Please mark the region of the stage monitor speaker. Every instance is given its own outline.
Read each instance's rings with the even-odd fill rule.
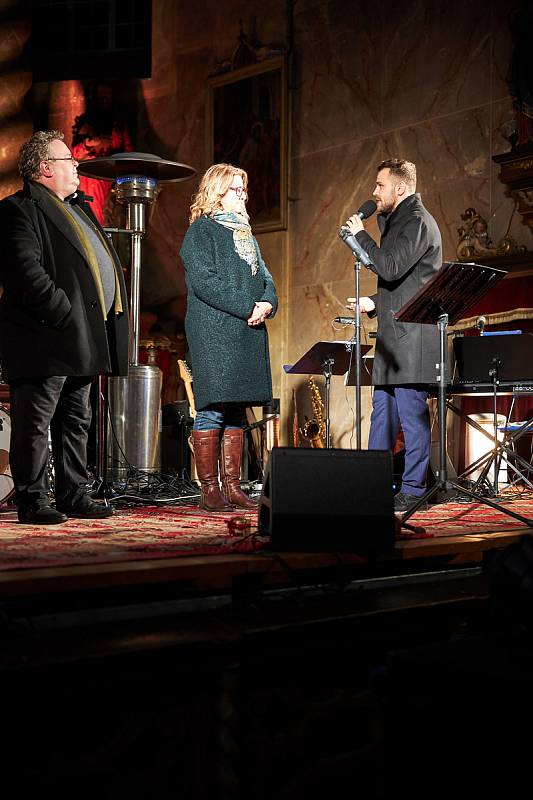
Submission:
[[[273,448],[265,472],[262,495],[259,506],[259,528],[262,535],[270,535],[272,550],[313,551],[331,552],[338,551],[354,552],[366,558],[374,558],[393,549],[395,534],[392,461],[391,451],[361,451],[334,449]]]

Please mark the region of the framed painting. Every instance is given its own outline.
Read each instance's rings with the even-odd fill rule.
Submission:
[[[209,164],[224,162],[240,167],[247,172],[249,181],[247,207],[252,227],[255,233],[285,229],[287,224],[287,105],[286,63],[284,57],[278,57],[211,78],[208,87],[207,130],[207,155]]]

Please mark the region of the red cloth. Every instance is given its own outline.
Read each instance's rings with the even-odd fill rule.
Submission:
[[[468,318],[485,314],[489,314],[521,308],[529,308],[533,310],[533,276],[523,276],[500,281],[475,305],[468,310],[465,316]],[[515,323],[510,327],[515,327]]]
[[[72,148],[72,154],[79,161],[102,157],[106,157],[118,152],[130,152],[134,149],[127,130],[113,129],[111,136],[87,138]],[[91,202],[92,209],[100,224],[104,225],[104,211],[107,199],[112,187],[112,182],[87,177],[80,175],[79,189],[87,195],[93,198]]]

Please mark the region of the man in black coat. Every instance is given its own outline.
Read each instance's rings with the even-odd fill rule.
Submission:
[[[109,516],[113,510],[92,500],[87,494],[86,449],[91,416],[89,394],[92,377],[100,373],[127,375],[129,327],[125,286],[117,256],[83,196],[77,196],[77,164],[59,131],[36,132],[21,148],[19,170],[25,182],[22,190],[0,202],[0,230],[3,253],[0,262],[0,275],[4,290],[0,302],[0,346],[3,374],[10,386],[11,439],[10,462],[20,523],[49,524],[65,522],[68,516],[95,518]],[[56,508],[50,506],[48,476],[48,432],[49,428],[54,459]]]
[[[436,381],[439,352],[438,332],[436,326],[397,322],[394,316],[442,266],[442,245],[440,232],[434,219],[425,208],[416,189],[416,169],[413,163],[399,159],[390,159],[379,164],[374,196],[379,213],[378,223],[381,234],[380,246],[366,232],[359,215],[352,216],[346,224],[369,256],[371,263],[370,269],[378,275],[377,295],[361,298],[361,310],[372,316],[377,314],[378,326],[373,372],[374,393],[368,449],[392,449],[401,425],[405,442],[405,465],[400,492],[395,496],[395,511],[406,511],[425,491],[431,439],[426,384]]]

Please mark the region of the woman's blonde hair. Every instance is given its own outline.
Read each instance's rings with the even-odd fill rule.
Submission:
[[[212,166],[206,171],[201,180],[198,192],[194,195],[192,204],[190,208],[190,215],[189,222],[191,223],[202,215],[209,216],[221,208],[220,201],[232,184],[233,179],[236,175],[242,178],[244,189],[247,190],[248,184],[248,177],[245,171],[230,164],[220,163]]]

